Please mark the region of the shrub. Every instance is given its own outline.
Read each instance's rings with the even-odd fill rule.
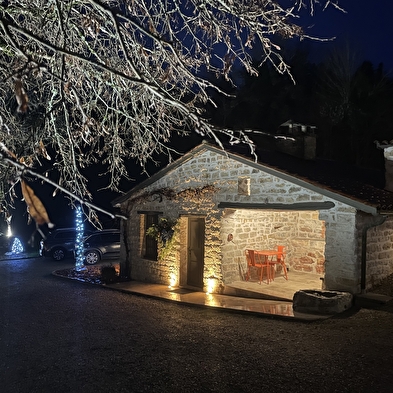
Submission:
[[[112,283],[117,281],[118,277],[116,270],[114,266],[110,265],[111,266],[105,266],[101,267],[101,277],[102,281],[106,284]]]

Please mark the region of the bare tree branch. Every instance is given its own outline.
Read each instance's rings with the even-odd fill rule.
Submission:
[[[10,158],[8,154],[4,154],[8,149],[2,144],[0,144],[0,148],[3,152],[2,154],[0,151],[0,160],[12,166],[19,171],[22,176],[27,174],[31,175],[35,178],[39,179],[44,182],[53,186],[54,188],[59,190],[63,193],[71,197],[71,199],[78,203],[87,207],[91,210],[97,211],[105,214],[112,218],[120,218],[126,220],[128,218],[122,215],[114,214],[90,202],[78,197],[73,193],[58,184],[47,177],[34,171],[24,164],[18,162],[14,159]]]
[[[307,36],[298,23],[300,14],[305,8],[313,14],[315,5],[339,7],[337,1],[327,0],[186,0],[9,0],[0,3],[0,139],[16,156],[36,165],[40,163],[42,152],[37,146],[45,146],[60,177],[59,186],[72,192],[76,197],[86,200],[91,197],[84,169],[98,162],[104,163],[110,179],[106,187],[117,191],[120,180],[128,176],[126,161],[130,159],[138,161],[142,167],[157,154],[164,153],[170,156],[174,152],[169,143],[173,135],[187,136],[192,131],[213,139],[221,146],[223,138],[231,143],[246,143],[253,149],[252,143],[246,133],[215,129],[203,115],[203,109],[208,101],[212,103],[211,91],[227,94],[216,85],[211,76],[223,77],[234,85],[231,70],[235,67],[243,67],[251,74],[256,74],[250,50],[257,49],[262,55],[261,61],[269,61],[279,73],[290,74],[290,70],[282,56],[276,40],[278,36],[288,38]],[[3,180],[13,171],[8,167],[0,175]]]

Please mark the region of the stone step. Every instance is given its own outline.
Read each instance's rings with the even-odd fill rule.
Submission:
[[[366,293],[364,294],[358,294],[354,296],[354,304],[356,307],[367,308],[378,308],[385,305],[393,300],[393,297],[392,297],[385,295],[373,293]]]

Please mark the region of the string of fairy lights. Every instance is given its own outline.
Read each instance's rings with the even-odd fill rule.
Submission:
[[[22,253],[24,250],[22,243],[19,238],[15,238],[12,243],[11,252],[11,253],[16,254]]]
[[[84,246],[83,244],[84,232],[83,211],[81,205],[76,208],[75,226],[76,226],[75,252],[75,269],[79,271],[86,269],[84,262]],[[10,253],[14,254],[24,253],[24,248],[22,243],[19,238],[15,237],[12,242]]]
[[[82,270],[86,269],[84,265],[84,258],[83,239],[84,233],[83,212],[81,206],[77,206],[76,211],[76,216],[75,220],[76,230],[75,253],[75,269],[78,270]]]
[[[81,270],[85,270],[86,268],[84,264],[84,246],[83,244],[84,232],[83,211],[81,206],[77,206],[76,210],[75,225],[76,230],[75,249],[75,269],[79,271]],[[10,243],[10,247],[6,254],[19,254],[24,252],[24,248],[21,241],[18,237],[14,237]],[[11,233],[10,229],[8,233]]]

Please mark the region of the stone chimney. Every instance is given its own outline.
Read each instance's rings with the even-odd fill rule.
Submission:
[[[277,150],[290,155],[307,160],[315,160],[316,156],[316,127],[308,125],[293,122],[291,119],[286,122],[281,124],[275,135],[276,143],[276,148]]]
[[[385,190],[392,192],[393,192],[393,139],[389,142],[385,140],[381,143],[375,139],[374,143],[376,144],[377,149],[381,149],[384,151],[385,171]]]
[[[385,167],[385,190],[392,192],[393,192],[393,146],[391,145],[387,145],[384,147],[382,147],[384,151]]]

